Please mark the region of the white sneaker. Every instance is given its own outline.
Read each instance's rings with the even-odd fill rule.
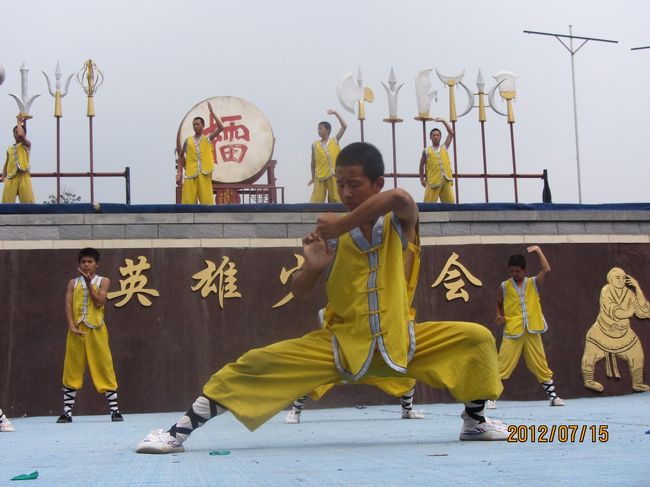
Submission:
[[[9,420],[5,418],[0,423],[0,432],[14,432],[15,430],[14,426],[12,424]]]
[[[496,401],[492,400],[487,400],[486,403],[486,409],[497,409],[496,405]]]
[[[291,409],[287,414],[285,418],[285,423],[288,424],[299,424],[300,422],[300,413],[296,413],[295,409]]]
[[[408,410],[402,409],[402,419],[423,419],[424,417],[424,411],[422,410]]]
[[[508,437],[507,426],[503,423],[499,421],[486,418],[485,422],[481,423],[471,418],[464,412],[460,415],[463,420],[463,426],[459,438],[462,441],[505,441]]]
[[[161,429],[153,430],[136,446],[136,453],[159,454],[163,454],[184,452],[185,450],[180,442],[168,432]]]
[[[565,404],[564,400],[557,396],[550,400],[550,406],[565,406]]]

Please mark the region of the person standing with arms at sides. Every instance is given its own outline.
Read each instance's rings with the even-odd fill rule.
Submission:
[[[13,130],[13,136],[16,142],[7,149],[6,159],[2,172],[2,181],[4,181],[4,185],[2,197],[2,203],[15,203],[16,197],[19,198],[20,203],[35,203],[32,187],[30,172],[30,158],[31,142],[27,139],[24,124],[24,118],[20,115],[16,116],[17,124]]]
[[[431,146],[426,148],[422,153],[419,168],[420,181],[425,190],[424,203],[436,203],[439,199],[443,203],[455,203],[453,187],[453,180],[448,150],[453,140],[455,134],[450,124],[444,118],[438,117],[433,121],[443,123],[447,131],[447,137],[441,146],[441,132],[437,127],[430,131]]]
[[[212,186],[212,174],[215,165],[213,140],[223,131],[224,127],[220,119],[215,115],[212,105],[208,102],[208,108],[217,125],[216,129],[206,136],[204,135],[205,121],[202,117],[194,117],[193,122],[194,135],[187,138],[179,152],[176,180],[180,182],[183,176],[183,168],[185,171],[185,176],[182,187],[181,204],[196,204],[198,199],[199,204],[210,205],[215,205]]]
[[[311,159],[311,178],[307,185],[314,185],[310,203],[324,203],[327,196],[327,202],[341,203],[341,200],[338,194],[335,175],[336,163],[337,158],[340,151],[339,142],[347,128],[347,124],[336,110],[330,109],[326,114],[336,116],[339,122],[340,126],[339,130],[333,140],[331,137],[331,125],[328,121],[323,121],[318,124],[318,134],[321,139],[316,141],[312,144]]]

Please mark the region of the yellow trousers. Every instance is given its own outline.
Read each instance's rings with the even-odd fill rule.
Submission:
[[[315,179],[313,183],[313,190],[310,203],[324,203],[327,195],[328,202],[339,203],[341,202],[338,191],[335,177],[332,176],[324,180]]]
[[[181,198],[181,204],[197,204],[197,199],[200,204],[207,205],[214,205],[215,203],[212,187],[212,179],[211,174],[206,175],[201,173],[195,178],[186,178],[183,182]]]
[[[79,324],[80,329],[89,334],[81,336],[75,334],[68,330],[62,384],[68,388],[78,390],[82,388],[85,369],[88,366],[92,380],[98,393],[117,390],[117,382],[114,370],[111,352],[109,346],[108,333],[105,325],[98,328],[89,328],[83,324]]]
[[[19,198],[20,203],[35,203],[35,199],[33,193],[30,174],[26,172],[19,172],[13,178],[4,180],[4,185],[2,197],[2,203],[15,203],[16,197]]]
[[[400,397],[407,394],[414,386],[415,388],[416,381],[410,378],[374,377],[363,377],[356,383],[370,385],[378,388],[390,395],[396,397]],[[348,382],[339,382],[336,384],[328,384],[317,388],[309,395],[311,399],[318,400],[326,394],[330,389],[336,385],[346,384]]]
[[[296,398],[301,397],[323,385],[340,382],[342,378],[335,366],[331,342],[332,334],[328,329],[320,329],[299,338],[276,343],[266,347],[252,350],[243,355],[234,363],[228,364],[212,376],[203,388],[203,393],[229,410],[250,430],[254,430],[290,404]],[[377,351],[365,377],[376,377],[411,378],[435,388],[447,389],[458,402],[466,402],[477,399],[497,399],[503,389],[498,373],[497,355],[494,338],[489,330],[479,324],[462,322],[429,322],[415,325],[416,351],[404,375],[387,366]]]
[[[498,356],[499,373],[502,380],[508,379],[516,367],[523,351],[525,362],[528,369],[536,378],[541,383],[552,379],[553,373],[549,368],[547,362],[542,341],[541,335],[526,332],[521,337],[512,339],[504,337],[502,341]]]
[[[435,188],[431,188],[427,185],[425,190],[424,201],[426,203],[437,203],[439,198],[442,203],[455,203],[455,197],[453,187],[453,181],[444,180],[442,185]]]

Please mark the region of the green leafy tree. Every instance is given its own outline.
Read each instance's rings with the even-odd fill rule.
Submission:
[[[71,203],[77,203],[81,202],[81,196],[77,195],[74,190],[68,189],[64,189],[60,196],[60,203],[64,204]],[[45,204],[53,204],[57,203],[56,195],[52,194],[54,195],[49,195],[48,200],[43,202]]]

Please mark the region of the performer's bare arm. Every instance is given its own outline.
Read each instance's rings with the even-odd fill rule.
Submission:
[[[213,132],[208,135],[208,139],[211,141],[219,135],[224,129],[224,127],[221,121],[215,114],[212,106],[209,101],[208,104],[208,108],[217,125],[217,127]]]
[[[67,322],[70,330],[74,334],[82,336],[88,333],[81,331],[77,324],[73,321],[72,304],[72,299],[74,288],[75,279],[70,279],[68,283],[65,298],[65,310]]]
[[[28,150],[28,152],[31,147],[31,142],[27,139],[25,131],[23,126],[24,118],[20,115],[16,115],[17,124],[16,131],[16,135],[18,139],[18,142],[22,143]]]
[[[322,214],[317,221],[317,232],[323,239],[335,238],[349,231],[354,228],[373,223],[380,217],[392,211],[400,221],[402,229],[408,241],[415,242],[419,215],[417,205],[409,193],[399,187],[377,193],[370,197],[349,213],[341,217],[331,213]]]
[[[528,253],[536,253],[539,259],[542,268],[535,278],[538,284],[542,283],[545,277],[551,270],[550,266],[545,256],[539,246],[531,246],[527,248]]]
[[[312,144],[311,157],[311,178],[308,182],[308,186],[313,184],[315,180],[315,159],[314,148]]]
[[[445,148],[448,149],[452,142],[455,134],[452,127],[447,120],[441,117],[437,117],[433,119],[435,120],[434,121],[441,123],[445,126],[447,132],[447,136],[444,143]]]
[[[9,158],[8,153],[3,167],[2,174],[0,180],[0,182],[4,181],[7,175],[7,167]]]
[[[503,296],[501,287],[499,286],[496,302],[495,308],[496,312],[495,323],[498,325],[502,325],[505,323],[503,303]]]
[[[422,154],[420,161],[419,168],[419,174],[420,182],[423,187],[426,187],[426,161],[427,157],[426,155],[426,151],[423,151]]]
[[[107,297],[108,290],[110,285],[110,280],[104,277],[101,281],[99,290],[96,290],[91,284],[91,277],[79,268],[78,267],[77,271],[81,274],[85,281],[86,287],[89,291],[89,295],[96,307],[99,308],[103,307],[106,301]]]
[[[338,112],[334,109],[330,109],[326,111],[328,115],[335,115],[339,121],[340,127],[335,137],[335,139],[337,142],[341,139],[345,132],[347,128],[347,124],[345,121]]]
[[[292,282],[292,293],[297,297],[302,297],[310,293],[313,289],[319,277],[327,266],[329,266],[332,261],[334,254],[333,250],[328,248],[321,236],[313,232],[302,239],[305,261],[299,270],[295,272]]]

